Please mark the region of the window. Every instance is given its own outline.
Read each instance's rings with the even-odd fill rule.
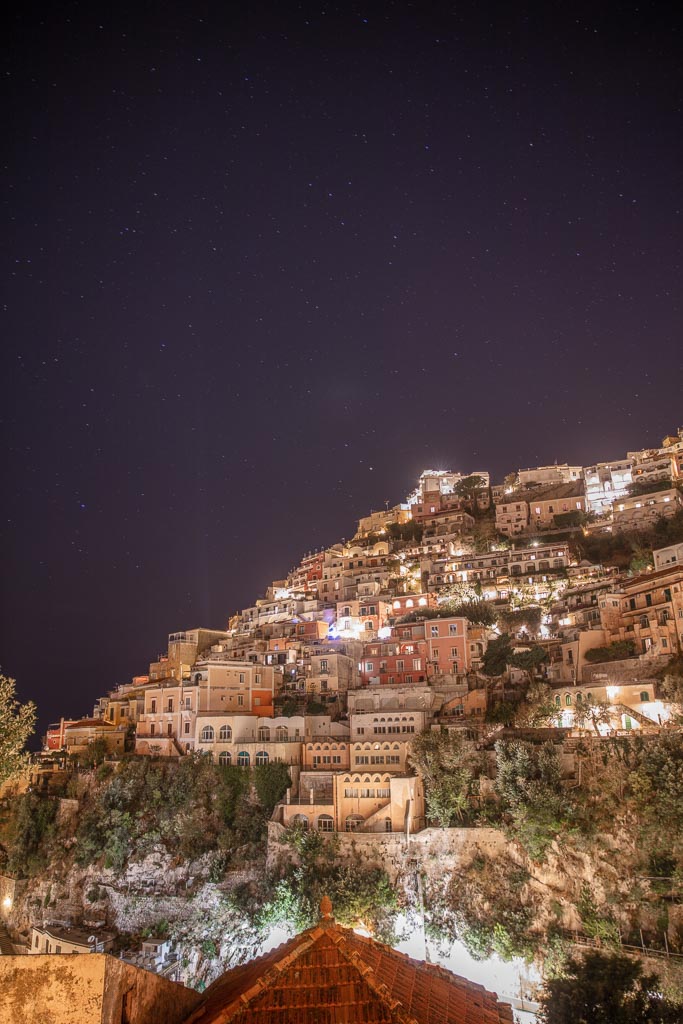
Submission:
[[[173,711],[173,698],[168,698],[167,705],[167,713],[172,713]]]
[[[218,761],[219,765],[224,766],[230,766],[232,761],[232,754],[228,751],[222,751],[219,755]]]
[[[328,671],[328,660],[326,659],[321,659],[320,662],[320,673],[327,673]]]
[[[241,694],[239,694],[237,699],[238,705],[239,706],[244,706],[244,696]]]
[[[232,729],[230,725],[224,725],[220,727],[219,736],[219,740],[225,742],[232,740]]]
[[[449,625],[449,636],[453,636],[457,635],[458,631],[456,623],[452,623],[450,624]]]
[[[150,713],[153,713],[152,714],[156,713],[157,708],[157,704],[156,699],[152,699],[150,703]]]
[[[404,660],[399,659],[396,663],[396,667],[398,671],[403,671],[404,669]]]
[[[571,696],[569,693],[565,694],[565,705],[567,706],[571,706],[572,702],[572,700]]]
[[[419,671],[421,669],[422,665],[421,659],[417,658],[419,659],[413,659],[412,666],[414,670],[418,670]]]
[[[173,726],[171,722],[170,721],[167,725],[167,735],[171,736],[173,733]]]
[[[333,818],[329,815],[325,814],[321,814],[318,818],[317,826],[319,831],[324,832],[331,832],[334,830],[333,825]]]
[[[373,662],[366,662],[366,672],[372,672],[373,670]]]
[[[439,633],[439,629],[438,625],[432,625],[430,628],[432,637],[438,637]]]
[[[184,725],[184,733],[185,735],[189,734],[190,730],[190,722],[185,722]]]
[[[201,742],[212,742],[215,737],[214,729],[211,725],[207,725],[202,728],[201,734]]]
[[[256,757],[256,765],[264,765],[268,764],[269,760],[269,755],[267,751],[261,751],[257,752]]]
[[[345,831],[350,832],[359,831],[363,824],[364,819],[359,815],[349,815],[345,821]]]
[[[366,621],[364,625],[364,629],[367,631],[371,631],[375,628],[372,621]]]
[[[270,728],[267,726],[261,726],[258,730],[258,739],[261,741],[270,741]]]
[[[153,736],[155,735],[155,724],[153,723],[151,723],[150,728],[150,735]]]
[[[646,691],[642,691],[640,694],[640,700],[641,702],[645,702],[649,701],[649,693]]]
[[[249,752],[245,751],[240,751],[238,754],[238,766],[244,767],[248,767],[250,764],[250,756]]]

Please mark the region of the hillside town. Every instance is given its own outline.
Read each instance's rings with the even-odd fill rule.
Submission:
[[[543,725],[568,741],[589,731],[597,736],[648,735],[673,728],[671,700],[662,690],[657,671],[681,653],[683,638],[683,530],[672,543],[632,542],[662,524],[659,535],[683,519],[683,427],[655,448],[619,454],[616,460],[583,467],[564,464],[522,468],[493,484],[485,468],[466,473],[427,468],[405,501],[359,518],[353,538],[305,554],[283,579],[272,581],[261,598],[230,617],[224,628],[194,627],[170,632],[166,649],[141,673],[97,699],[92,714],[78,719],[65,717],[48,728],[44,749],[55,757],[103,759],[128,754],[175,759],[198,753],[220,765],[245,767],[280,761],[289,767],[291,786],[275,811],[278,822],[326,832],[417,833],[428,821],[423,783],[410,762],[411,742],[427,729],[456,731],[484,743],[512,724]],[[529,681],[543,686],[551,706],[535,717],[529,708]]]

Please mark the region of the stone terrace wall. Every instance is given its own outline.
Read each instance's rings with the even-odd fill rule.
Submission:
[[[428,828],[407,837],[402,833],[338,833],[336,837],[340,859],[349,859],[357,857],[366,865],[384,867],[393,884],[408,871],[419,870],[431,877],[466,866],[478,855],[494,858],[511,853],[511,847],[503,833],[495,828]],[[275,867],[279,859],[293,859],[296,855],[290,846],[282,842],[283,826],[276,822],[269,822],[268,867]]]

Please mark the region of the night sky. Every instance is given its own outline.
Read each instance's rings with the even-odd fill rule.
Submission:
[[[496,481],[511,469],[558,460],[586,464],[654,443],[683,423],[681,318],[683,33],[663,4],[281,4],[189,4],[53,5],[50,12],[28,2],[6,24],[4,210],[3,449],[2,666],[39,705],[40,721],[90,712],[95,697],[146,668],[174,629],[223,625],[311,549],[352,535],[357,516],[404,498],[424,466],[490,470]]]

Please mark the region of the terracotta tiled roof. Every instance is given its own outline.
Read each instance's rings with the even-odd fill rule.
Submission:
[[[229,971],[208,988],[203,1001],[188,1019],[186,1024],[355,1024],[359,1022],[397,1024],[513,1024],[512,1007],[498,1002],[495,994],[440,967],[415,960],[383,944],[336,925],[331,918],[323,918],[319,925],[304,932],[262,957]]]

